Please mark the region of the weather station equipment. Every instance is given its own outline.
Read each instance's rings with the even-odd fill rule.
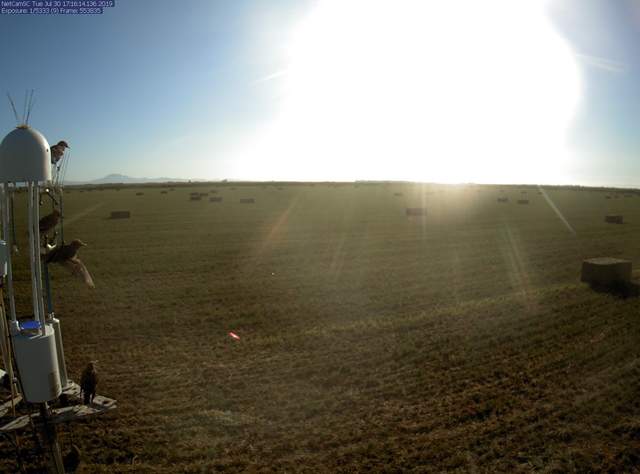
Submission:
[[[62,236],[56,242],[57,232],[52,240],[41,234],[40,209],[44,204],[42,196],[48,196],[61,226],[63,217],[62,200],[62,183],[52,177],[58,177],[60,169],[56,160],[52,161],[52,149],[43,134],[28,125],[28,114],[19,125],[5,136],[0,145],[0,213],[2,230],[0,244],[0,346],[4,370],[0,370],[4,383],[10,387],[11,400],[0,404],[0,434],[9,438],[12,434],[17,438],[17,432],[31,427],[35,428],[35,436],[40,442],[49,472],[64,473],[63,459],[57,435],[57,425],[88,416],[104,413],[116,408],[116,400],[96,395],[90,403],[82,403],[80,386],[68,378],[62,341],[61,323],[53,311],[47,255],[64,244]],[[14,265],[12,253],[17,251],[16,235],[23,235],[28,233],[28,254],[31,298],[25,300],[31,303],[31,314],[17,314],[16,293],[29,290],[21,285],[14,285]],[[13,199],[18,193],[21,197],[26,193],[27,230],[16,231]],[[5,312],[5,299],[8,304]]]

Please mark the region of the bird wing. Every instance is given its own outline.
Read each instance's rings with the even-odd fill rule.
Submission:
[[[55,248],[48,252],[44,257],[45,263],[49,263],[59,261],[60,247],[55,247]]]
[[[97,374],[95,370],[91,370],[86,367],[82,374],[80,383],[81,387],[84,391],[91,392],[95,391],[97,384]]]
[[[89,372],[86,368],[82,373],[80,383],[81,389],[84,391],[87,387],[88,382],[89,384],[88,378],[89,376]]]
[[[72,258],[62,262],[61,263],[71,271],[71,273],[81,278],[89,288],[95,288],[95,285],[91,276],[86,267],[80,259],[76,257]]]
[[[48,263],[55,262],[64,264],[66,260],[74,258],[78,250],[70,245],[64,245],[60,247],[57,247],[46,255],[45,261]]]

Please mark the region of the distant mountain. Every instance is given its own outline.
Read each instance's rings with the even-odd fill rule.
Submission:
[[[87,182],[87,184],[99,184],[120,183],[124,184],[131,183],[148,183],[171,182],[186,182],[190,180],[165,177],[151,178],[144,177],[140,178],[132,177],[120,174],[110,174],[102,178]]]

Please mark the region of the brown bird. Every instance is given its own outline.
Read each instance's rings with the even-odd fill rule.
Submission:
[[[66,148],[70,148],[65,141],[59,141],[57,144],[50,147],[51,155],[51,163],[56,164],[63,156],[64,152]]]
[[[54,209],[51,214],[47,215],[43,217],[39,220],[39,227],[40,233],[45,233],[54,228],[58,224],[61,213],[56,209]]]
[[[88,364],[82,373],[80,383],[81,391],[81,395],[83,395],[83,401],[85,405],[92,403],[96,392],[96,387],[98,382],[98,378],[97,373],[95,369],[95,364],[93,361],[88,363]]]
[[[92,278],[83,262],[77,257],[77,251],[83,246],[87,245],[78,239],[74,239],[70,244],[60,246],[55,248],[46,254],[44,258],[45,263],[58,263],[66,267],[73,274],[83,279],[86,284],[89,288],[95,288]]]

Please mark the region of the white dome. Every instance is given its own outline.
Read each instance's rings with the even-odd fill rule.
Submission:
[[[45,137],[38,131],[29,127],[21,126],[8,133],[0,144],[0,182],[10,181],[19,182],[35,181],[42,182],[51,180],[51,157],[49,144]]]

